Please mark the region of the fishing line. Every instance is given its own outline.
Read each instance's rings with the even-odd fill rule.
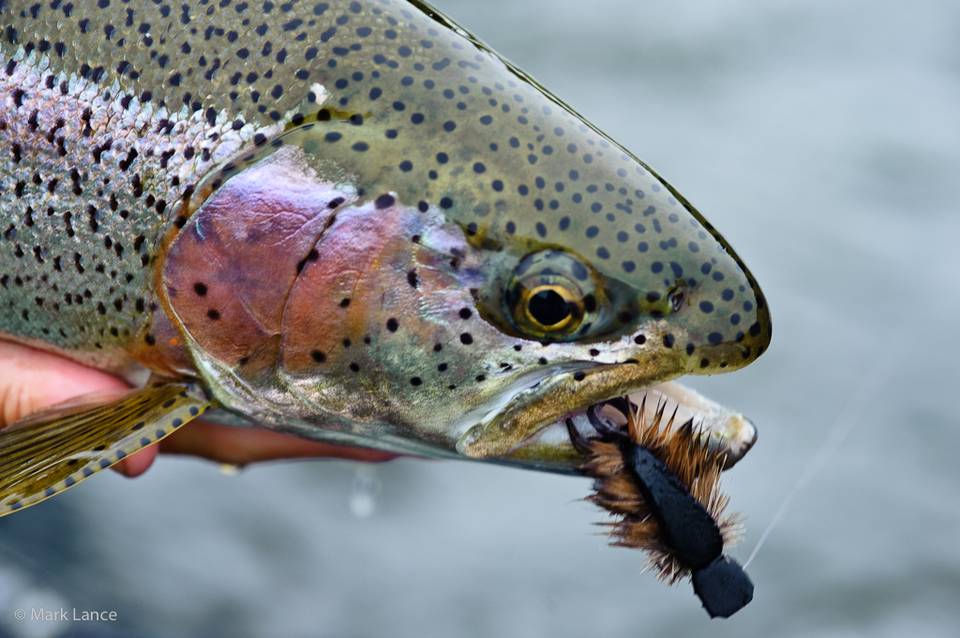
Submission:
[[[821,471],[826,464],[837,452],[847,438],[858,425],[870,399],[885,385],[893,370],[893,362],[895,358],[890,357],[886,366],[875,368],[873,373],[863,377],[859,385],[838,413],[830,429],[830,433],[818,450],[808,462],[800,477],[782,501],[770,522],[759,538],[756,545],[744,564],[744,569],[750,564],[767,540],[771,532],[782,520],[798,495]]]

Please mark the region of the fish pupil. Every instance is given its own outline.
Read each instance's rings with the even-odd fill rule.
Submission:
[[[571,310],[569,303],[558,293],[553,290],[542,290],[531,296],[528,303],[528,310],[531,316],[543,326],[553,326],[562,322],[570,316]]]

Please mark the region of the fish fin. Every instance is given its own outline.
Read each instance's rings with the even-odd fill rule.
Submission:
[[[36,504],[75,485],[102,469],[108,468],[133,453],[160,440],[207,410],[212,403],[190,384],[168,382],[153,385],[127,393],[109,403],[92,404],[65,404],[23,419],[0,431],[0,517]]]

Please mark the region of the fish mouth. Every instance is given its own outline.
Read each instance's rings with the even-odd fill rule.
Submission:
[[[696,391],[678,382],[667,382],[652,386],[613,400],[601,402],[571,413],[560,422],[549,424],[530,440],[514,449],[508,457],[521,463],[543,463],[543,470],[551,466],[557,471],[564,471],[578,459],[577,452],[571,453],[569,437],[571,428],[585,438],[595,435],[597,416],[619,428],[626,427],[626,414],[628,410],[642,416],[641,422],[651,423],[660,421],[659,415],[667,427],[690,428],[701,445],[723,457],[722,470],[730,469],[744,457],[755,445],[758,435],[757,428],[750,419],[705,397]]]
[[[623,407],[644,411],[649,420],[661,409],[674,427],[693,427],[701,443],[725,457],[724,470],[732,467],[754,446],[758,430],[748,418],[711,400],[675,381],[662,381],[662,367],[655,378],[648,379],[650,369],[658,366],[646,364],[620,364],[565,370],[517,389],[501,409],[493,411],[461,436],[457,443],[458,452],[468,457],[546,471],[578,474],[583,458],[570,441],[569,428],[574,428],[586,437],[596,432],[592,422],[599,413],[614,422],[624,418]],[[606,408],[624,398],[628,403],[619,402],[620,410]]]

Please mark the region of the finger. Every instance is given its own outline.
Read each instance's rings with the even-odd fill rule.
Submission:
[[[0,428],[47,407],[79,396],[128,389],[127,385],[115,377],[52,354],[17,344],[0,341]],[[248,430],[206,423],[195,423],[168,438],[161,449],[166,452],[197,455],[220,462],[244,464],[256,461],[286,458],[330,457],[371,462],[386,461],[396,456],[388,453],[310,441],[293,436],[259,429]],[[155,462],[158,450],[154,444],[136,453],[112,467],[123,475],[133,478],[142,474]]]
[[[112,376],[48,353],[17,344],[0,341],[0,427],[4,427],[28,415],[50,406],[81,395],[121,390],[128,388],[122,381]]]
[[[160,442],[161,452],[193,455],[224,463],[243,465],[253,462],[279,459],[327,457],[370,462],[380,462],[394,459],[397,455],[384,452],[307,440],[295,436],[257,428],[241,428],[205,422],[193,422]]]
[[[0,429],[40,410],[80,396],[127,390],[128,386],[118,378],[49,353],[14,343],[0,341]],[[140,475],[149,468],[156,456],[157,450],[153,446],[135,454],[114,466],[117,471],[131,477]]]
[[[159,446],[153,444],[138,451],[127,457],[122,461],[111,467],[124,476],[130,478],[135,478],[146,472],[153,464],[159,452]]]

